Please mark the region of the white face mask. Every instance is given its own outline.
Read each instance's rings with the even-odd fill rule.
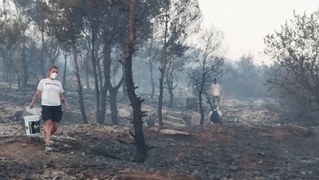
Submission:
[[[50,78],[55,79],[56,79],[57,75],[57,73],[51,73],[50,76]]]

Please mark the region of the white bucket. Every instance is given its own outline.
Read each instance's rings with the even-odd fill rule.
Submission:
[[[41,132],[40,129],[40,115],[32,115],[28,116],[24,116],[24,120],[25,124],[26,135],[32,135],[39,134]]]

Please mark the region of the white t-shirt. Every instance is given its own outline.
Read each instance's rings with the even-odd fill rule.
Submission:
[[[212,84],[211,87],[211,95],[214,96],[220,96],[221,92],[221,88],[219,84]]]
[[[42,79],[39,83],[37,87],[37,89],[41,91],[41,105],[48,106],[57,106],[61,105],[60,94],[64,92],[61,82],[57,81],[59,80],[54,80],[47,78],[46,79]]]

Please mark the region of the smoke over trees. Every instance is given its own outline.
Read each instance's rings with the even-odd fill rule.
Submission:
[[[319,102],[319,30],[319,11],[309,15],[304,14],[300,15],[295,14],[293,19],[285,23],[280,30],[266,36],[264,41],[267,46],[265,52],[273,57],[276,63],[270,76],[268,82],[272,87],[277,89],[280,92],[294,104],[298,104],[301,107],[309,108],[310,105],[315,103],[318,108]]]
[[[120,100],[133,100],[136,130],[139,134],[142,154],[146,151],[142,140],[143,133],[139,131],[143,124],[141,119],[144,114],[139,110],[144,99],[137,97],[141,95],[150,97],[157,103],[158,125],[164,125],[162,117],[162,106],[173,107],[178,89],[192,88],[192,95],[198,97],[199,111],[201,115],[200,124],[203,124],[204,116],[203,98],[207,89],[212,84],[212,79],[216,77],[222,86],[225,96],[237,98],[261,98],[267,96],[274,90],[283,94],[287,98],[304,107],[314,104],[319,105],[319,65],[318,61],[319,47],[319,11],[309,15],[295,15],[293,19],[282,26],[281,30],[265,36],[266,53],[274,58],[275,64],[268,66],[254,64],[255,58],[250,55],[243,55],[236,63],[224,58],[225,52],[222,32],[212,28],[205,31],[199,27],[201,15],[197,0],[180,1],[176,0],[150,0],[146,1],[108,0],[74,0],[70,1],[60,0],[55,1],[37,0],[8,0],[2,2],[0,12],[0,47],[1,81],[17,86],[19,90],[24,91],[30,86],[34,87],[41,78],[46,77],[46,67],[54,63],[64,69],[63,77],[63,83],[67,91],[77,92],[78,101],[83,123],[88,123],[87,111],[93,111],[95,122],[101,124],[118,124],[118,114],[117,105]],[[86,90],[92,92],[94,105],[87,107],[87,100],[83,96]],[[107,119],[106,114],[109,107],[111,114],[111,118]],[[196,34],[200,39],[195,39]],[[123,65],[128,66],[125,70]]]

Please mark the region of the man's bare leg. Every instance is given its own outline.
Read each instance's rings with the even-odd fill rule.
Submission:
[[[59,126],[59,123],[55,122],[52,122],[53,124],[51,131],[51,136],[56,132]]]
[[[50,145],[51,133],[53,129],[53,124],[52,120],[46,120],[44,124],[44,129],[45,137],[44,139],[45,145]]]

